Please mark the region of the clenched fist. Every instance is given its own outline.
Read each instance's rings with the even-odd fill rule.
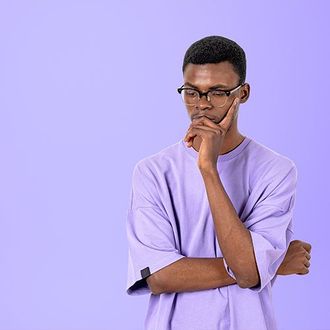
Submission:
[[[309,243],[299,240],[293,240],[290,244],[285,257],[282,263],[278,269],[276,275],[289,275],[293,274],[304,275],[309,273],[309,269],[311,256],[311,246]]]

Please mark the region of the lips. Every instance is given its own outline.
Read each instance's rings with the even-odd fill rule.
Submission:
[[[217,118],[209,115],[197,115],[193,117],[192,120],[195,119],[201,118],[202,117],[206,117],[211,120],[215,122],[216,120],[217,122]]]

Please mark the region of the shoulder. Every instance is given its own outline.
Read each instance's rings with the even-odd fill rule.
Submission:
[[[160,174],[166,172],[170,168],[177,162],[182,158],[182,150],[181,141],[178,141],[161,149],[159,151],[142,158],[135,164],[133,172],[142,172],[148,175],[155,175]]]
[[[253,139],[252,139],[248,146],[248,150],[247,154],[249,165],[251,168],[251,180],[252,185],[257,185],[261,183],[267,183],[265,184],[275,185],[286,179],[296,182],[298,174],[297,167],[294,161],[290,158]]]
[[[173,165],[177,161],[176,158],[180,156],[180,147],[178,142],[164,148],[157,152],[140,159],[134,166],[132,176],[132,190],[135,197],[134,205],[156,205],[161,206],[162,202],[161,201],[166,191],[167,191],[168,183],[167,177],[169,172],[173,172]]]

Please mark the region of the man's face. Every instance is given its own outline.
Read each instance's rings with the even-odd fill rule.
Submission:
[[[235,72],[231,62],[226,61],[214,64],[201,64],[203,65],[189,63],[186,67],[183,75],[184,81],[184,87],[187,87],[197,89],[202,92],[206,92],[210,89],[216,87],[223,90],[229,90],[238,86],[239,82],[239,75]],[[240,97],[242,95],[241,90],[246,86],[244,85],[229,96],[227,98],[226,104],[222,107],[215,107],[203,96],[196,105],[186,105],[189,117],[192,120],[201,116],[205,116],[207,117],[216,123],[219,123],[225,116],[236,97]]]

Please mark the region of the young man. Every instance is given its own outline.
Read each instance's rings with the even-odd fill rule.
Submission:
[[[182,68],[184,83],[178,90],[184,101],[191,123],[182,139],[158,152],[139,161],[133,169],[132,187],[126,225],[129,248],[127,294],[134,295],[151,293],[145,324],[145,329],[216,330],[271,330],[276,328],[272,302],[272,287],[277,275],[308,274],[311,245],[301,241],[293,241],[292,221],[297,179],[297,170],[293,161],[238,131],[237,122],[239,105],[249,99],[250,87],[245,81],[246,71],[246,58],[243,49],[232,40],[219,36],[209,36],[197,41],[190,46],[185,55]]]

